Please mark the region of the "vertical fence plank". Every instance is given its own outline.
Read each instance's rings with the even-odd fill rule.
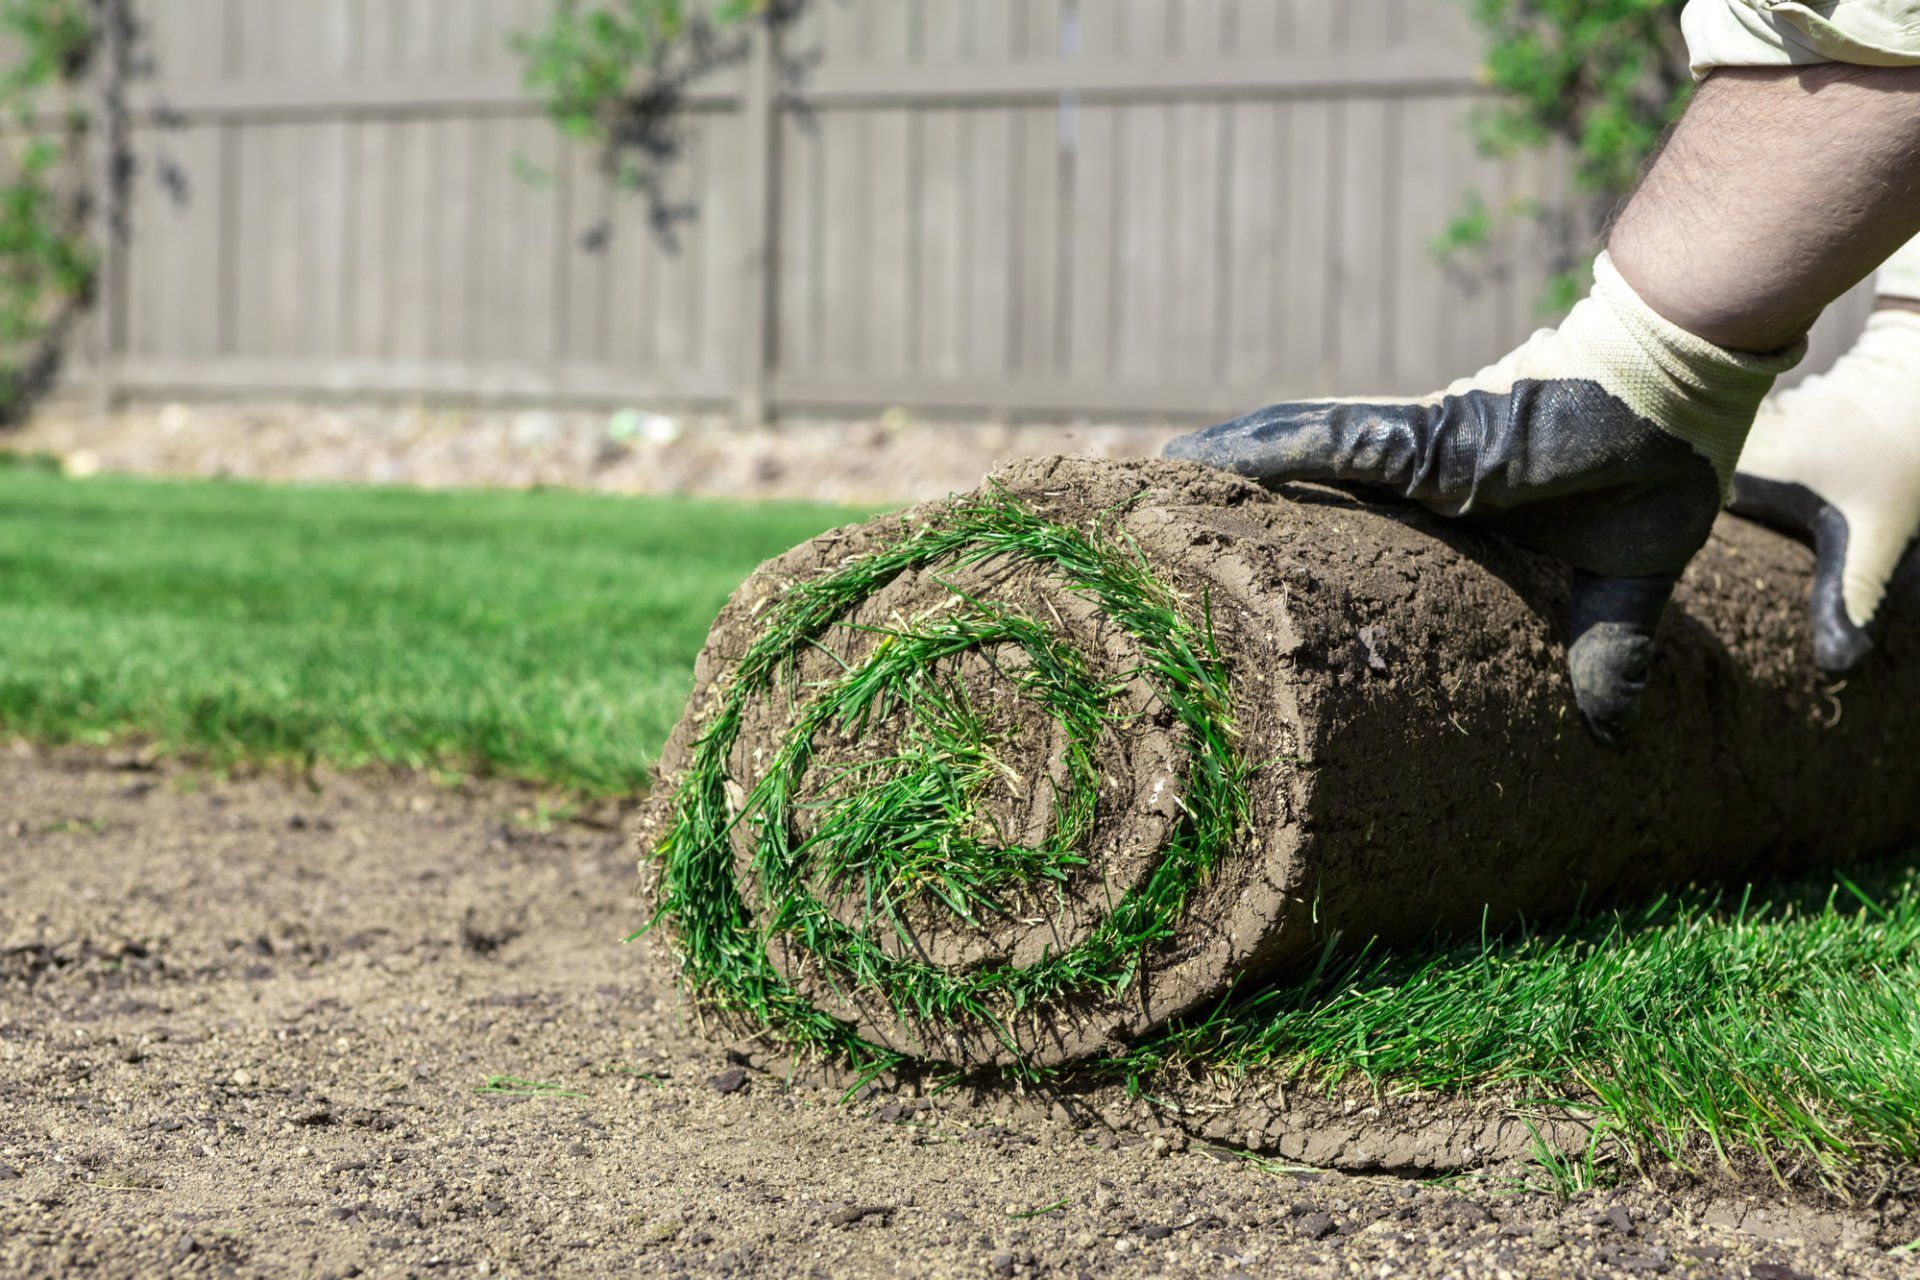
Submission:
[[[1339,162],[1335,141],[1339,109],[1327,102],[1303,101],[1281,105],[1289,164],[1282,177],[1281,201],[1287,234],[1285,266],[1288,280],[1279,312],[1279,353],[1274,372],[1287,395],[1324,394],[1331,390],[1332,364],[1328,337],[1331,233],[1336,224]]]
[[[512,162],[523,157],[529,174],[554,175],[559,159],[560,137],[541,120],[523,116],[512,121],[509,136],[512,150],[506,175],[514,246],[510,259],[518,266],[511,323],[505,326],[505,346],[489,354],[494,362],[520,362],[543,383],[550,378],[558,351],[557,315],[562,283],[555,269],[554,243],[562,231],[562,203],[558,186],[549,180],[530,181]]]
[[[1087,105],[1079,111],[1079,144],[1074,168],[1069,309],[1069,366],[1075,381],[1103,381],[1114,371],[1115,299],[1121,260],[1118,244],[1120,208],[1118,149],[1121,109]]]
[[[966,264],[967,175],[972,165],[973,114],[934,106],[912,112],[918,137],[914,158],[917,170],[917,257],[913,268],[916,287],[913,366],[924,378],[953,379],[963,372],[964,317]],[[920,62],[946,66],[960,59],[961,24],[956,0],[925,0],[917,40]]]
[[[1330,4],[1322,0],[1274,0],[1283,9],[1283,38],[1288,48],[1306,52],[1328,51],[1334,49],[1346,27],[1343,16],[1347,6],[1343,4]]]
[[[1117,283],[1119,336],[1114,356],[1128,381],[1147,382],[1157,380],[1167,367],[1167,336],[1170,299],[1168,220],[1173,208],[1166,167],[1174,153],[1168,120],[1174,108],[1159,104],[1125,109],[1120,242],[1120,278]]]
[[[1174,49],[1182,59],[1209,60],[1237,52],[1228,44],[1228,35],[1233,16],[1231,0],[1178,0],[1170,15]]]
[[[710,257],[718,276],[708,287],[723,302],[728,301],[727,272],[738,272],[737,293],[732,294],[732,304],[719,308],[711,340],[722,353],[723,367],[734,370],[740,391],[736,408],[741,421],[758,424],[769,418],[775,339],[775,298],[773,292],[778,251],[778,211],[775,199],[779,169],[780,128],[775,92],[779,52],[776,31],[763,26],[753,32],[741,115],[736,128],[715,124],[719,156],[740,156],[739,199],[724,202],[728,219],[721,221],[721,208],[711,209],[709,233],[716,250]],[[709,196],[710,204],[725,201],[716,189]]]
[[[1471,251],[1451,257],[1445,265],[1449,321],[1435,343],[1449,378],[1471,372],[1499,356],[1497,335],[1506,334],[1503,317],[1512,269],[1499,245],[1491,251]],[[1463,208],[1470,196],[1477,195],[1498,209],[1505,193],[1502,170],[1480,154],[1462,129],[1449,134],[1441,214],[1446,218]],[[1465,124],[1458,113],[1454,123]]]
[[[514,313],[522,303],[517,290],[518,262],[527,251],[513,226],[515,183],[512,161],[514,120],[492,117],[472,123],[477,136],[473,162],[472,227],[475,238],[469,264],[470,278],[465,285],[466,313],[457,348],[479,364],[494,353],[509,349],[515,324]],[[432,199],[431,191],[442,183],[448,166],[444,156],[427,166],[422,155],[422,166],[429,169],[416,198]],[[425,122],[408,126],[409,136],[427,136]],[[423,13],[431,13],[433,0],[415,0]],[[441,284],[437,270],[429,276],[435,289]],[[421,54],[410,54],[411,63]]]
[[[869,182],[867,218],[870,267],[867,277],[866,309],[870,319],[869,335],[861,354],[864,367],[878,375],[898,377],[909,367],[917,320],[909,293],[917,270],[915,230],[920,224],[914,139],[919,131],[915,113],[902,107],[888,106],[868,112],[867,167]],[[893,2],[870,12],[867,33],[869,56],[884,65],[903,65],[917,54],[915,13],[908,5]]]
[[[1225,283],[1228,293],[1225,380],[1229,385],[1255,387],[1270,378],[1279,356],[1281,336],[1275,325],[1276,301],[1282,291],[1288,257],[1287,226],[1280,214],[1280,177],[1286,166],[1281,108],[1271,103],[1241,103],[1233,105],[1232,151],[1228,164],[1230,212],[1225,248],[1231,268]]]
[[[1061,247],[1070,235],[1062,214],[1062,112],[1057,108],[1039,108],[1019,112],[1017,119],[1020,170],[1014,289],[1008,333],[1010,371],[1014,376],[1043,381],[1059,376],[1061,353],[1061,265],[1066,259]]]
[[[1172,380],[1199,383],[1211,380],[1221,359],[1217,330],[1223,288],[1221,255],[1222,177],[1222,147],[1226,129],[1224,108],[1214,103],[1186,103],[1171,109],[1171,152],[1165,165],[1170,205],[1166,236],[1170,263],[1167,300],[1166,373]]]
[[[775,305],[778,335],[775,353],[775,369],[818,367],[818,325],[813,322],[818,294],[819,253],[818,210],[820,194],[815,177],[818,171],[818,131],[808,119],[789,111],[781,113],[779,125],[780,202],[779,249],[776,259]],[[796,50],[808,47],[796,41]]]
[[[607,303],[611,285],[607,268],[610,249],[608,220],[610,216],[607,185],[597,167],[597,157],[591,148],[577,143],[565,146],[557,168],[563,173],[570,193],[559,251],[567,281],[564,344],[558,357],[570,369],[592,368],[606,363]]]
[[[1010,0],[1011,16],[1015,25],[1016,57],[1027,62],[1051,63],[1059,60],[1062,23],[1067,12],[1068,0]]]
[[[1365,385],[1370,375],[1381,367],[1396,283],[1383,258],[1396,193],[1385,157],[1390,145],[1389,105],[1379,102],[1344,103],[1341,112],[1338,233],[1335,242],[1333,327],[1337,366],[1337,385],[1344,393],[1369,393],[1380,389]]]
[[[228,200],[230,204],[229,227],[230,237],[224,271],[231,293],[231,326],[227,335],[234,355],[259,355],[268,334],[263,307],[268,292],[260,284],[265,256],[264,240],[271,232],[258,190],[265,166],[272,159],[260,144],[262,135],[257,127],[233,128],[230,141],[232,167]]]
[[[227,248],[222,231],[221,207],[224,158],[221,128],[203,126],[181,131],[162,140],[163,156],[172,173],[156,182],[147,182],[136,199],[153,202],[173,224],[166,235],[146,243],[146,257],[160,257],[160,289],[169,311],[175,350],[182,356],[205,359],[219,354],[222,325],[222,257]]]
[[[660,250],[654,345],[656,362],[664,369],[684,370],[698,362],[697,340],[705,301],[700,290],[704,236],[698,221],[697,193],[701,190],[711,158],[704,128],[694,125],[686,128],[684,149],[669,171],[669,191],[674,205],[687,208],[691,214],[677,222],[670,236],[659,242]]]
[[[1239,0],[1233,15],[1233,51],[1245,56],[1255,56],[1277,52],[1281,48],[1282,30],[1286,16],[1283,12],[1285,0]]]
[[[390,313],[384,288],[392,260],[387,187],[392,126],[384,123],[356,122],[349,140],[350,167],[356,179],[350,196],[349,235],[355,251],[347,316],[349,353],[363,361],[378,358],[389,349]]]
[[[349,261],[345,194],[352,180],[348,170],[348,124],[338,120],[320,120],[308,125],[302,140],[306,171],[298,188],[301,198],[301,238],[307,249],[306,289],[311,302],[308,349],[321,358],[337,359],[343,354]],[[325,77],[342,80],[350,76],[355,55],[353,26],[349,0],[307,0],[300,10],[305,16],[303,36],[309,42],[307,54]]]
[[[614,366],[645,370],[655,367],[655,315],[659,305],[658,270],[661,256],[660,237],[649,217],[650,211],[645,198],[617,187],[612,193],[608,236],[609,256],[607,266],[609,299],[607,357]]]
[[[971,118],[970,172],[965,178],[968,209],[963,250],[966,266],[962,365],[968,377],[1001,380],[1008,376],[1010,357],[1007,335],[1014,306],[1014,274],[1019,236],[1015,206],[1017,114],[1013,108],[985,108]],[[970,24],[963,52],[969,60],[994,66],[1011,60],[1014,46],[1014,26],[1004,0],[971,0]]]
[[[915,366],[922,374],[950,378],[960,373],[963,326],[958,313],[961,306],[965,248],[962,171],[969,159],[963,147],[971,144],[971,137],[957,113],[935,108],[917,115],[920,141],[916,151],[920,172],[918,250],[915,278],[917,289]]]
[[[1211,383],[1227,365],[1222,315],[1229,305],[1226,222],[1232,121],[1230,108],[1216,101],[1179,104],[1172,112],[1176,153],[1169,162],[1173,176],[1176,212],[1172,223],[1175,299],[1170,350],[1173,379],[1190,384]],[[1183,0],[1169,12],[1174,48],[1183,60],[1212,60],[1233,52],[1227,42],[1231,6],[1224,0]]]
[[[1436,352],[1447,323],[1445,277],[1429,248],[1451,214],[1439,199],[1446,186],[1445,160],[1449,152],[1449,132],[1459,124],[1444,100],[1408,99],[1397,113],[1398,152],[1390,160],[1404,189],[1391,228],[1393,240],[1390,268],[1397,282],[1397,293],[1388,322],[1391,327],[1391,359],[1383,362],[1384,389],[1418,395],[1468,371],[1443,372]]]
[[[871,293],[868,281],[872,261],[866,249],[871,210],[868,198],[869,149],[872,121],[866,114],[838,110],[821,113],[818,124],[824,169],[823,215],[822,311],[817,321],[823,325],[824,362],[837,372],[857,371],[866,363],[870,316],[864,303]]]

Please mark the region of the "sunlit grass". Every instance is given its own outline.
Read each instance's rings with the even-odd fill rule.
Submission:
[[[319,759],[343,766],[391,764],[510,776],[601,794],[635,791],[690,691],[692,661],[720,604],[758,562],[859,513],[816,505],[606,497],[562,492],[430,492],[100,478],[75,483],[38,467],[0,465],[0,730],[56,743],[139,739],[220,761]]]
[[[1326,955],[1318,972],[1246,995],[1108,1066],[1144,1084],[1160,1071],[1199,1066],[1323,1088],[1361,1082],[1390,1092],[1487,1093],[1545,1107],[1569,1101],[1639,1153],[1682,1164],[1761,1161],[1783,1177],[1795,1170],[1839,1177],[1852,1167],[1920,1160],[1920,880],[1910,857],[1859,869],[1854,879],[1823,873],[1739,893],[1704,891],[1526,936],[1388,954]]]

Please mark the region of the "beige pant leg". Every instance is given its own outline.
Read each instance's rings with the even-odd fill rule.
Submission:
[[[1834,62],[1873,66],[1920,66],[1920,0],[1689,0],[1681,18],[1694,74],[1701,77],[1714,67],[1779,66]]]

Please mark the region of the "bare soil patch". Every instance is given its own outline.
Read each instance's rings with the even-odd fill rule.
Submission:
[[[551,486],[630,494],[689,494],[728,498],[787,498],[878,506],[971,490],[989,468],[1015,456],[1058,453],[1105,457],[1155,456],[1177,427],[1085,422],[1015,424],[964,420],[927,420],[897,411],[866,418],[794,418],[758,428],[715,414],[492,408],[359,402],[244,401],[134,402],[105,415],[83,404],[50,403],[20,429],[0,437],[0,446],[58,457],[70,474],[85,476],[100,471],[314,483],[410,484],[430,488]]]
[[[1560,1200],[1516,1187],[1517,1165],[1450,1180],[1363,1176],[1241,1160],[1114,1100],[885,1087],[843,1104],[834,1088],[694,1034],[669,984],[619,939],[637,923],[633,868],[619,821],[545,822],[530,792],[364,776],[230,779],[18,748],[0,756],[0,1276],[804,1275],[809,1276],[1483,1275],[1896,1276],[1915,1269],[1887,1249],[1920,1234],[1920,1220],[1894,1197],[1849,1213],[1812,1202],[1632,1188]],[[1365,1110],[1343,1118],[1350,1142],[1368,1143]],[[1295,1128],[1304,1158],[1339,1155]]]

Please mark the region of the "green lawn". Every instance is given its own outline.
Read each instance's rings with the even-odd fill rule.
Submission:
[[[1816,1179],[1846,1190],[1920,1158],[1920,860],[1911,855],[1857,868],[1847,876],[1818,873],[1740,893],[1695,891],[1627,913],[1609,913],[1529,936],[1387,954],[1327,958],[1322,972],[1275,989],[1253,993],[1140,1049],[1114,1066],[1147,1089],[1164,1069],[1241,1070],[1311,1088],[1357,1079],[1436,1094],[1485,1093],[1542,1107],[1566,1099],[1599,1124],[1589,1157],[1618,1155],[1705,1170],[1726,1162],[1766,1168],[1782,1180]],[[1545,1166],[1566,1189],[1592,1182],[1599,1172],[1579,1159]]]
[[[560,492],[431,492],[100,478],[75,483],[36,465],[0,462],[0,729],[50,742],[145,739],[221,761],[260,757],[429,766],[524,778],[600,794],[634,789],[683,705],[694,655],[724,598],[759,561],[861,512],[814,505],[615,498]]]

